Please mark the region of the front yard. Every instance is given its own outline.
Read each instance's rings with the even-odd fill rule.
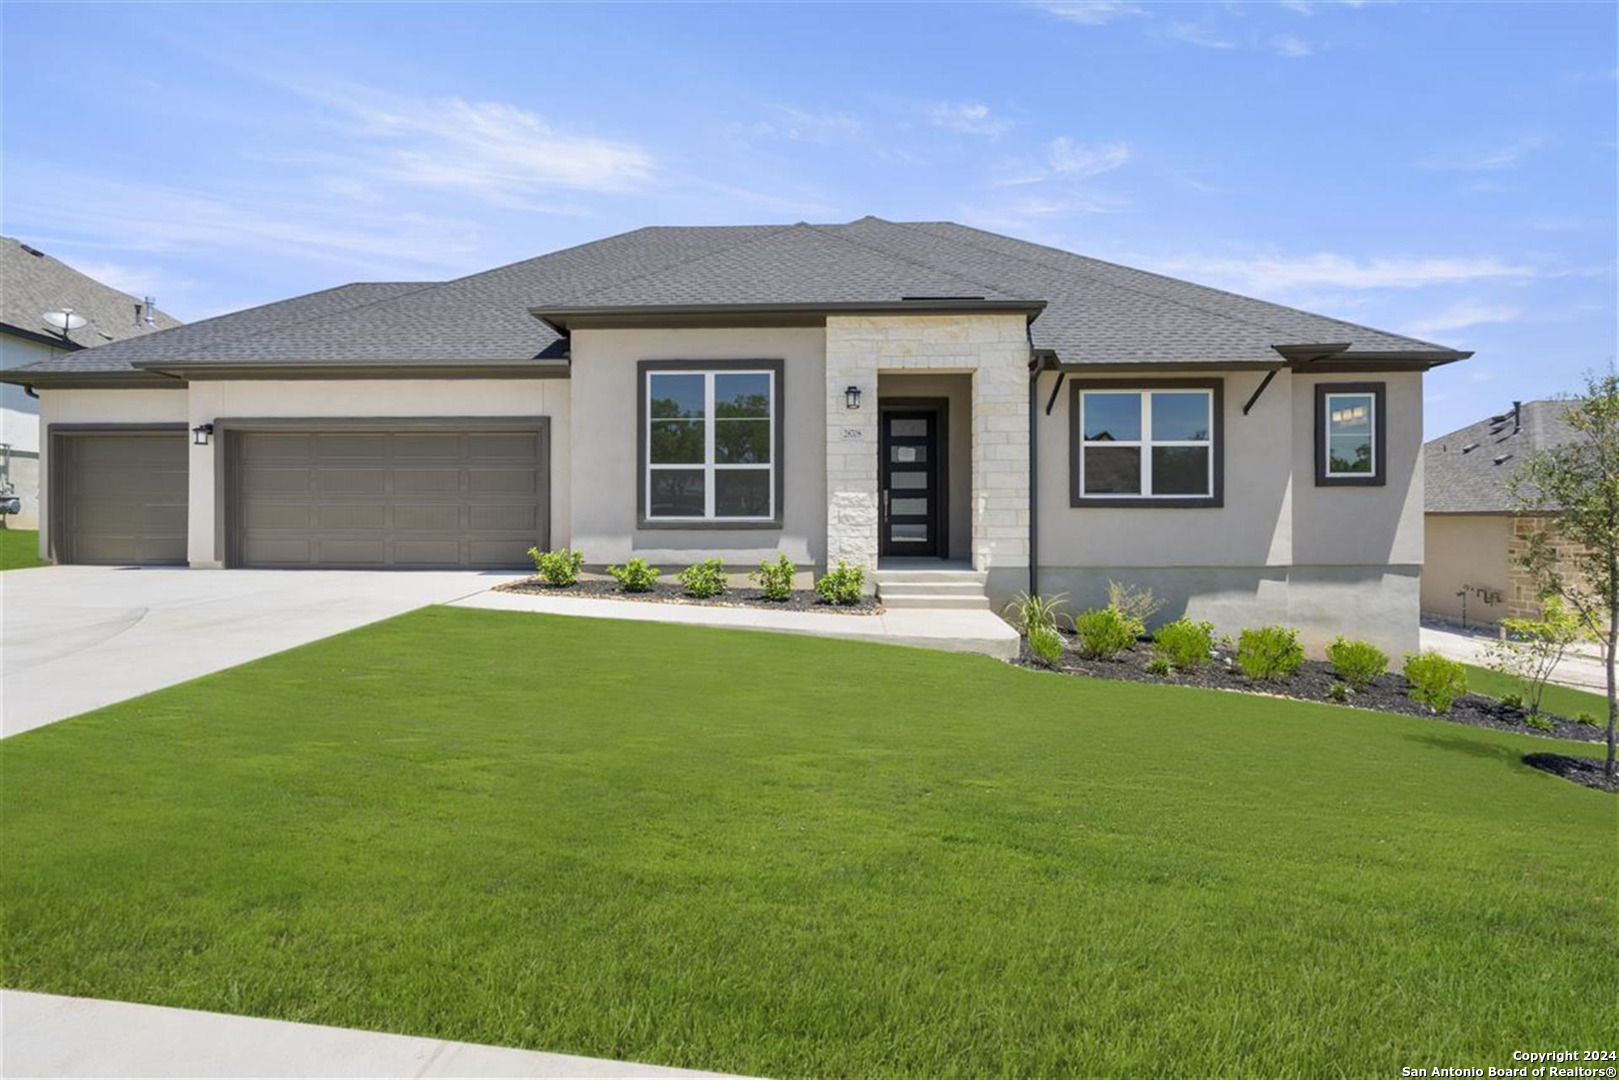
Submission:
[[[435,607],[0,742],[4,985],[763,1075],[1218,1074],[1398,1075],[1401,1066],[1510,1064],[1513,1050],[1608,1048],[1614,1030],[1615,799],[1520,764],[1549,741],[1407,717],[1209,691],[1065,678],[980,658],[808,638]]]
[[[29,568],[47,565],[38,555],[38,530],[23,530],[0,528],[0,571]]]

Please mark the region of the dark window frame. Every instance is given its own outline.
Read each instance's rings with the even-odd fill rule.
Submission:
[[[1070,488],[1070,507],[1077,508],[1177,509],[1224,507],[1224,453],[1225,431],[1223,377],[1166,379],[1144,378],[1070,379],[1069,414],[1070,452],[1069,456]],[[1083,478],[1080,471],[1083,436],[1080,424],[1082,394],[1087,391],[1114,391],[1143,392],[1187,389],[1209,391],[1211,395],[1211,424],[1212,488],[1209,496],[1088,496],[1083,494]],[[1143,453],[1144,468],[1151,466],[1147,455]]]
[[[636,513],[638,530],[780,530],[783,526],[785,498],[785,425],[786,411],[785,362],[783,358],[715,360],[689,359],[642,360],[637,362]],[[773,514],[769,519],[675,518],[649,517],[646,499],[649,475],[648,416],[648,396],[649,376],[654,373],[683,371],[703,374],[745,371],[767,371],[772,374],[774,431],[772,440]]]
[[[1386,382],[1317,383],[1315,387],[1315,416],[1313,444],[1315,483],[1318,487],[1348,486],[1369,487],[1386,486],[1387,456]],[[1371,473],[1362,475],[1329,475],[1327,465],[1328,430],[1327,399],[1330,394],[1370,394],[1373,398],[1373,444],[1374,468]]]

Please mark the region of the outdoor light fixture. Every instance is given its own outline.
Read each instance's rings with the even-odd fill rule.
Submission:
[[[211,423],[204,423],[191,429],[194,437],[194,445],[201,446],[207,446],[214,431],[214,425]]]
[[[851,385],[846,388],[845,395],[847,408],[853,410],[858,410],[860,402],[861,390],[858,386]]]

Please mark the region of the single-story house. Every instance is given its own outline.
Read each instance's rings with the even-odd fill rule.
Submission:
[[[152,297],[137,298],[98,281],[37,248],[10,237],[0,236],[0,371],[24,367],[65,354],[178,326],[180,321],[156,307]],[[39,461],[41,445],[38,400],[28,395],[23,384],[0,382],[0,479],[12,487],[21,504],[19,513],[4,517],[6,528],[37,529],[39,521]]]
[[[1511,408],[1430,441],[1423,447],[1426,476],[1425,515],[1425,562],[1421,598],[1423,614],[1472,623],[1494,623],[1505,617],[1532,617],[1541,611],[1538,590],[1516,559],[1526,550],[1526,537],[1543,526],[1536,516],[1519,513],[1511,488],[1512,479],[1525,459],[1537,452],[1572,441],[1579,436],[1566,418],[1575,401],[1547,399],[1513,402]]]
[[[1402,650],[1416,647],[1423,549],[1421,422],[1424,372],[1469,353],[947,222],[897,223],[870,217],[839,225],[645,228],[452,281],[352,284],[48,360],[4,375],[39,392],[47,434],[45,556],[61,562],[167,563],[199,567],[513,567],[530,547],[575,547],[595,566],[638,556],[669,568],[716,556],[742,571],[783,553],[807,573],[844,561],[874,571],[877,588],[903,577],[941,583],[939,603],[999,607],[1020,590],[1069,594],[1074,608],[1097,604],[1111,579],[1153,589],[1168,602],[1161,618],[1187,613],[1229,629],[1271,623],[1296,625],[1317,648],[1341,631]]]

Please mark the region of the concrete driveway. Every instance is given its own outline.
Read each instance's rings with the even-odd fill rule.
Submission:
[[[0,735],[7,736],[427,605],[467,597],[520,574],[466,571],[416,572],[198,570],[67,566],[0,573],[0,671],[2,675]]]

